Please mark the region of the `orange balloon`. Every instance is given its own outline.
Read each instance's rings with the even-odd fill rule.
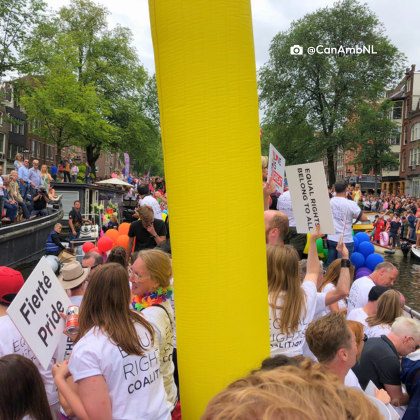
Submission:
[[[127,248],[127,247],[129,239],[128,235],[120,235],[117,240],[117,245],[124,247],[126,250]]]
[[[128,223],[121,223],[118,230],[121,235],[128,235],[129,230],[130,226],[130,224]]]
[[[119,231],[118,231],[115,229],[108,229],[105,234],[105,236],[111,238],[113,242],[113,244],[116,244],[117,242],[117,240],[120,235]]]

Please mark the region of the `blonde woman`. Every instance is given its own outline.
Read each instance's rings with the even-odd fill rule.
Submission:
[[[378,300],[376,314],[370,316],[366,318],[367,327],[365,327],[365,333],[368,338],[378,337],[389,334],[391,330],[391,325],[394,323],[395,319],[403,315],[403,308],[401,295],[398,291],[390,289],[381,295]]]
[[[22,221],[28,220],[34,218],[30,216],[30,213],[20,193],[18,182],[18,175],[17,171],[13,170],[10,174],[9,179],[8,192],[11,199],[18,203],[19,207],[21,207],[23,213],[23,217]]]
[[[267,245],[267,266],[269,301],[271,357],[281,354],[291,357],[300,356],[303,350],[306,329],[313,318],[316,307],[317,293],[317,283],[319,271],[319,261],[315,241],[323,236],[319,234],[319,225],[311,236],[306,275],[302,283],[300,278],[299,263],[299,255],[293,246]]]
[[[47,190],[48,192],[50,182],[51,182],[54,180],[48,172],[48,168],[47,165],[42,165],[40,174],[42,179],[43,184]]]
[[[170,301],[173,294],[173,287],[169,284],[172,277],[172,265],[169,256],[163,251],[156,249],[145,250],[140,251],[133,265],[129,267],[130,282],[132,283],[132,292],[135,297],[132,303],[133,309],[142,313],[147,321],[152,325],[156,333],[155,339],[159,346],[160,366],[167,397],[167,406],[171,412],[173,411],[177,402],[177,389],[174,380],[173,348],[174,340],[174,317]]]
[[[16,172],[20,171],[19,170],[23,165],[23,158],[21,154],[19,153],[15,156],[14,167]]]

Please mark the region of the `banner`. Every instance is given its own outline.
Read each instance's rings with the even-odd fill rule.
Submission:
[[[124,153],[125,170],[124,173],[125,177],[128,178],[130,173],[130,160],[129,155],[128,153]]]
[[[323,163],[317,162],[315,163],[304,164],[285,167],[286,171],[294,216],[298,233],[311,233],[319,223],[321,226],[321,233],[326,234],[335,234],[335,230],[333,220]]]
[[[47,369],[62,336],[65,323],[60,316],[59,312],[65,313],[71,302],[63,288],[52,270],[44,256],[37,265],[7,310],[9,316],[43,367]]]
[[[284,178],[285,164],[285,160],[281,154],[276,150],[272,144],[270,144],[269,154],[268,173],[268,181],[272,176],[276,186],[276,191],[281,194],[283,193],[284,189]]]
[[[151,168],[150,166],[148,172],[146,176],[147,177],[147,181],[151,180],[150,179],[150,174]]]

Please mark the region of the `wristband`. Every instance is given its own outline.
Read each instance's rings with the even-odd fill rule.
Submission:
[[[157,233],[154,237],[153,235],[153,238],[157,238],[158,237]]]
[[[350,260],[348,259],[341,259],[341,267],[344,268],[350,268],[351,266]]]

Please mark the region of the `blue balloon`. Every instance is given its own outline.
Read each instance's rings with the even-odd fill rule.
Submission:
[[[167,211],[166,209],[161,212],[167,214],[168,214],[168,209]]]
[[[352,250],[357,251],[358,251],[359,241],[354,235],[353,239],[354,243],[354,249]]]
[[[370,254],[366,259],[366,261],[365,266],[371,270],[372,271],[374,271],[377,265],[383,262],[384,262],[384,258],[379,254]]]
[[[358,279],[362,277],[370,275],[372,272],[372,271],[365,267],[359,268],[361,269],[356,270],[355,275],[355,279]]]
[[[370,255],[374,253],[375,251],[374,245],[370,242],[363,242],[359,244],[358,248],[358,252],[360,253],[366,258]]]
[[[353,265],[354,265],[356,270],[363,267],[365,263],[365,258],[361,253],[357,252],[353,252],[351,257],[351,261]]]
[[[353,237],[358,239],[360,245],[363,242],[370,242],[370,238],[368,234],[364,232],[359,232]]]

